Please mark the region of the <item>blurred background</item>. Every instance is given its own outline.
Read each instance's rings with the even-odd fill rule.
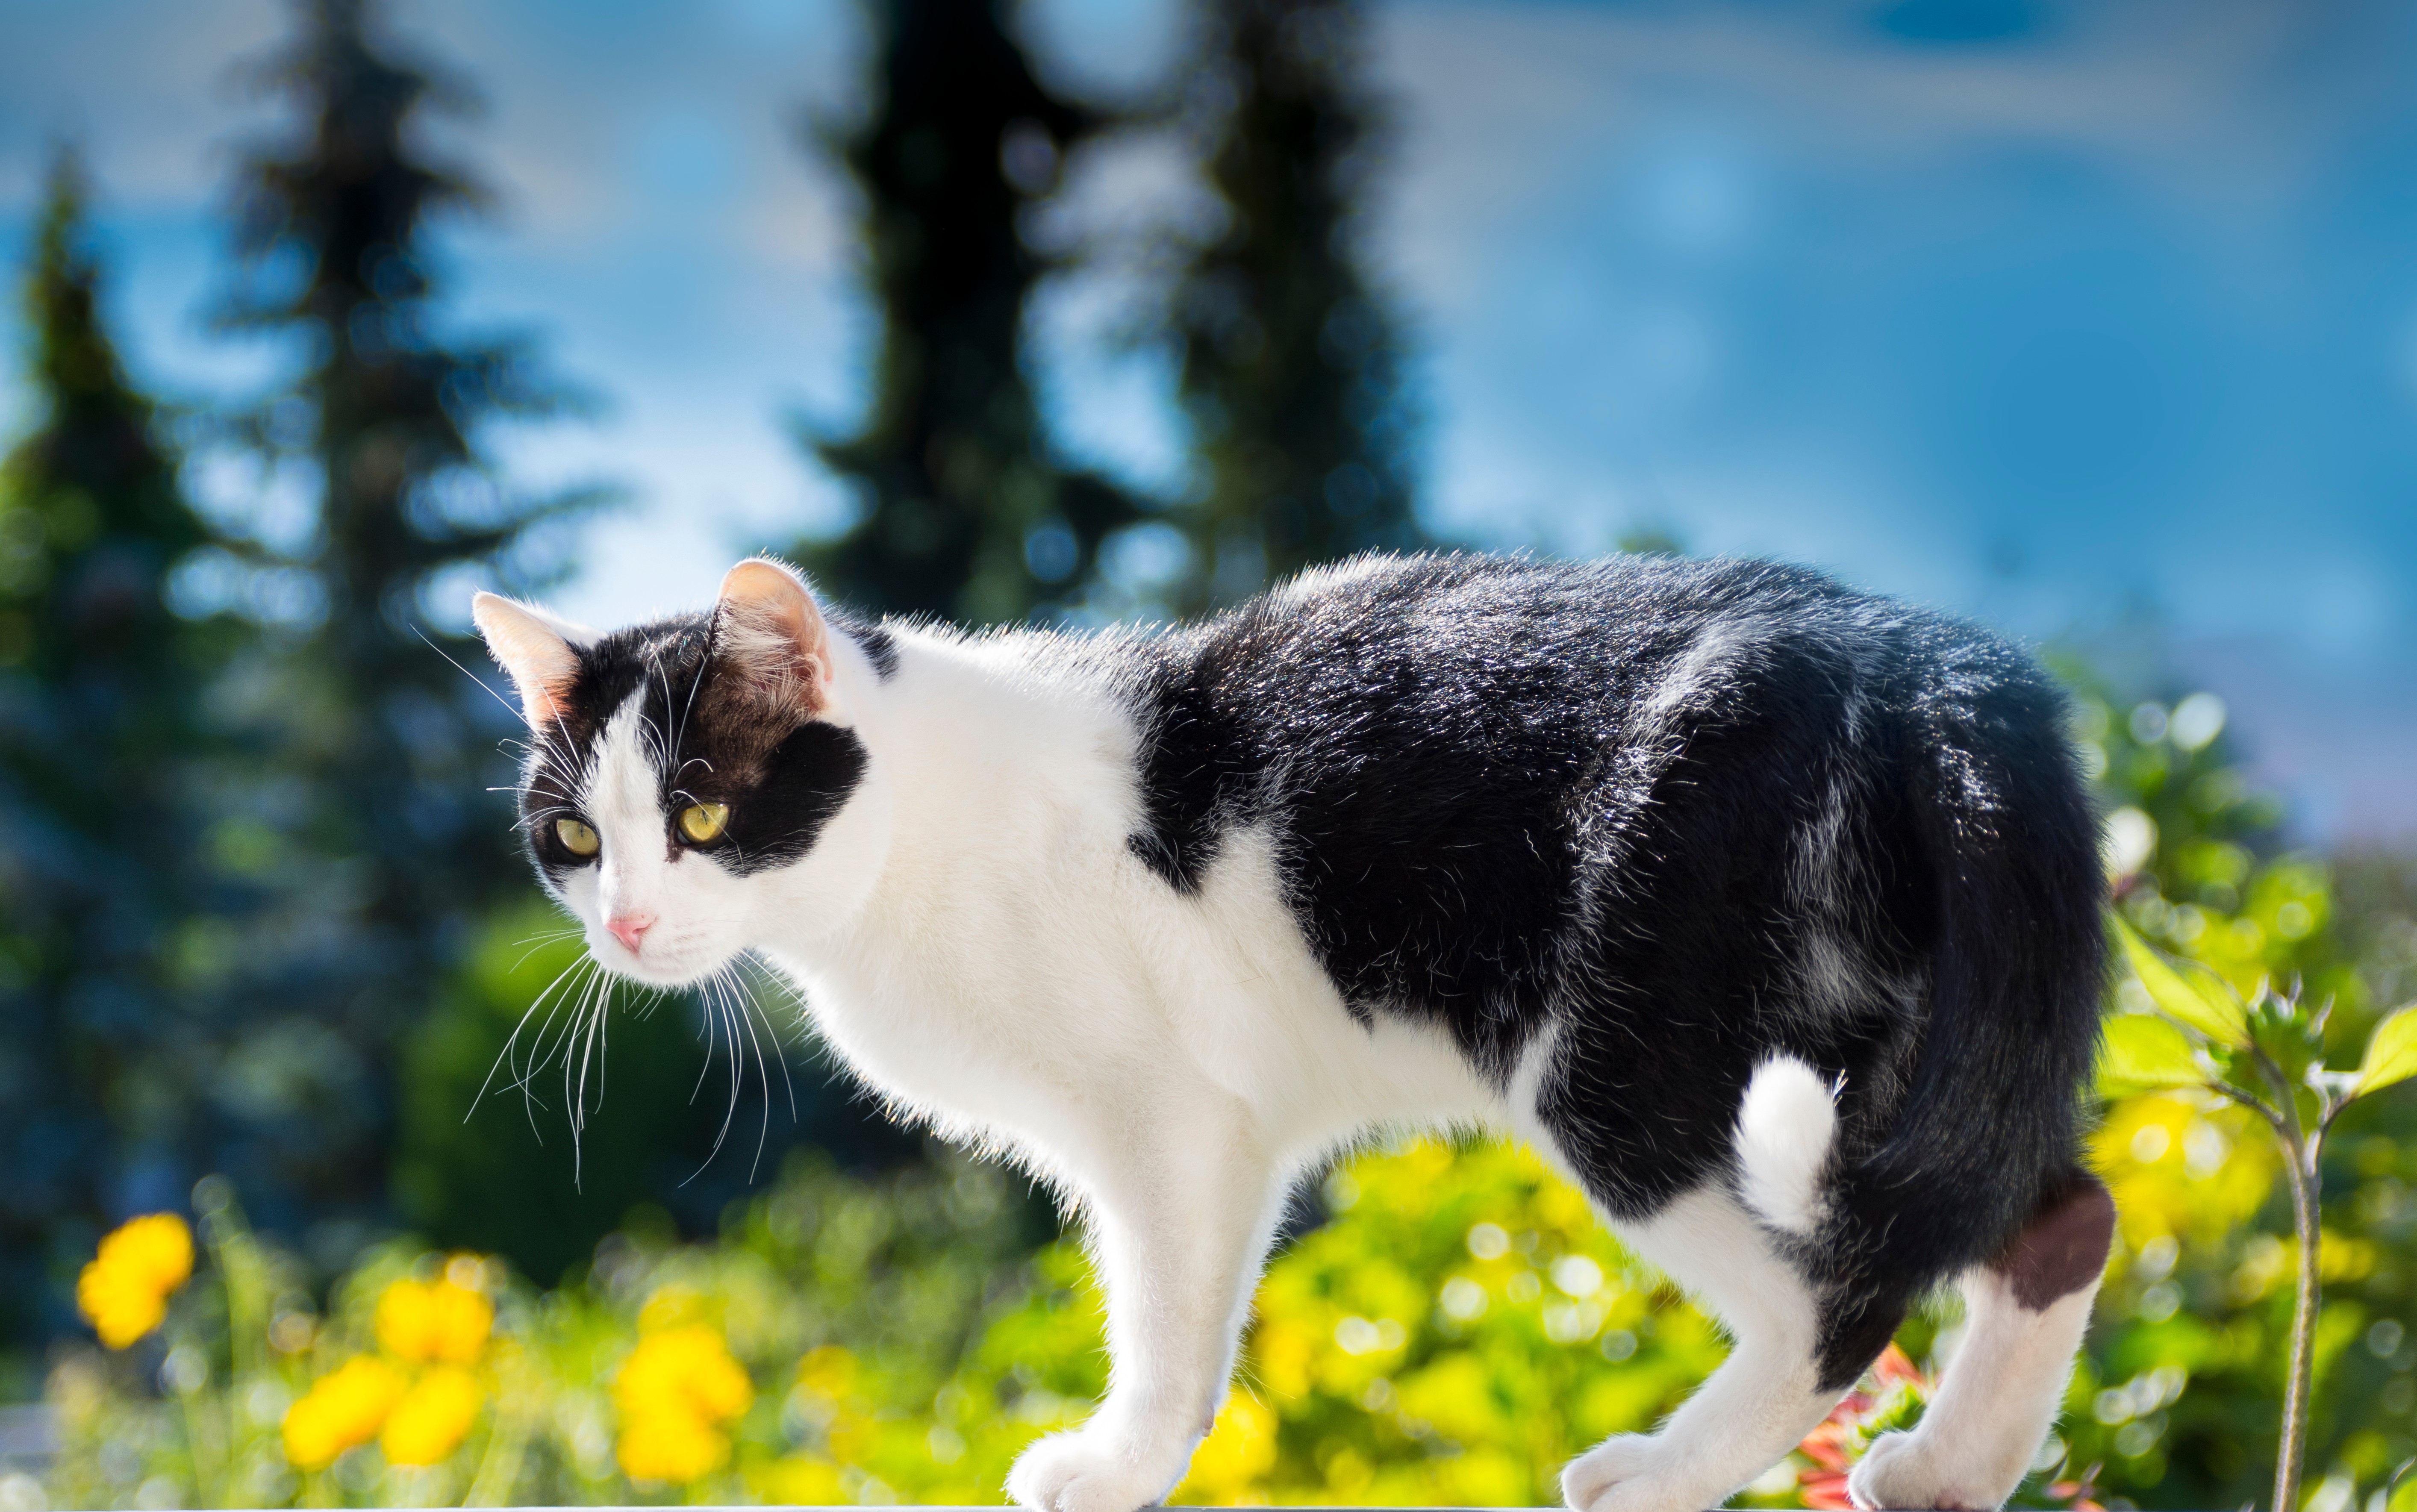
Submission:
[[[2148,935],[2235,980],[2299,975],[2353,1036],[2417,986],[2417,17],[2390,5],[1905,0],[1572,5],[1329,0],[717,0],[686,6],[539,0],[0,0],[0,244],[12,270],[0,415],[0,1507],[671,1499],[995,1500],[1013,1449],[1097,1394],[1098,1338],[1079,1254],[1022,1183],[898,1131],[830,1078],[785,1000],[615,1002],[600,1054],[574,1055],[576,949],[509,844],[512,714],[466,625],[469,595],[496,586],[602,626],[702,603],[737,555],[779,550],[860,610],[1086,626],[1207,612],[1305,565],[1372,547],[1772,554],[1979,618],[2041,647],[2076,690],[2075,738],[2105,796],[2118,906]],[[1558,1459],[1603,1431],[1650,1426],[1720,1354],[1718,1337],[1519,1155],[1419,1144],[1341,1168],[1300,1198],[1234,1402],[1182,1494],[1195,1501],[1548,1501]],[[2266,1146],[2238,1113],[2174,1093],[2111,1101],[2098,1153],[2125,1206],[2124,1244],[2039,1498],[2162,1506],[2239,1504],[2271,1462],[2290,1228]],[[2381,1512],[2414,1455],[2417,1113],[2404,1090],[2359,1110],[2329,1157],[2323,1369],[2310,1505]],[[121,1348],[77,1291],[103,1234],[155,1211],[199,1225],[201,1269]],[[441,1348],[392,1321],[458,1292],[487,1320]],[[1752,1493],[1764,1505],[1834,1500],[1816,1453]],[[1953,1344],[1953,1317],[1908,1325],[1913,1367]],[[661,1338],[677,1412],[639,1391]]]

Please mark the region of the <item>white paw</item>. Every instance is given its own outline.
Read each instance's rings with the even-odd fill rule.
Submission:
[[[1958,1474],[1937,1464],[1931,1446],[1914,1433],[1895,1432],[1876,1439],[1847,1475],[1849,1500],[1863,1512],[1903,1512],[1907,1509],[1938,1509],[1941,1512],[1994,1512],[2011,1492],[2012,1487],[1993,1492],[1969,1474]]]
[[[1627,1434],[1612,1436],[1569,1463],[1561,1476],[1564,1503],[1574,1512],[1700,1512],[1700,1498],[1682,1478],[1670,1474],[1661,1441],[1651,1435]]]
[[[1104,1440],[1078,1430],[1050,1436],[1034,1443],[1018,1458],[1008,1477],[1007,1489],[1015,1503],[1035,1512],[1131,1512],[1157,1502],[1172,1486],[1184,1466],[1143,1465]]]

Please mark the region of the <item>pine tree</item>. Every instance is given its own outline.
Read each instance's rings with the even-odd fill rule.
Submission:
[[[486,197],[463,174],[418,157],[410,127],[418,110],[466,104],[465,91],[381,46],[364,0],[306,0],[302,38],[263,78],[302,105],[309,133],[294,146],[255,153],[246,166],[240,233],[249,264],[230,313],[235,326],[298,332],[311,360],[289,392],[263,411],[264,444],[303,413],[301,450],[324,481],[318,548],[305,564],[326,593],[324,621],[262,678],[287,715],[278,778],[304,801],[255,806],[294,842],[277,888],[291,905],[281,932],[303,945],[266,985],[255,1061],[303,1018],[342,1040],[262,1126],[262,1148],[237,1154],[253,1185],[295,1199],[280,1218],[374,1210],[391,1180],[399,1214],[437,1242],[505,1249],[535,1275],[558,1276],[640,1200],[661,1204],[691,1232],[709,1232],[753,1167],[752,1142],[712,1160],[720,1110],[690,1102],[704,1051],[679,1009],[613,1014],[610,1110],[596,1110],[585,1182],[576,1184],[568,1111],[549,1097],[533,1134],[518,1095],[479,1099],[495,1058],[538,989],[513,975],[538,899],[495,788],[512,779],[495,747],[520,734],[516,717],[452,666],[487,668],[477,643],[449,641],[421,620],[420,595],[449,571],[490,568],[509,583],[540,569],[547,527],[584,499],[512,499],[480,463],[476,434],[488,420],[544,414],[555,403],[523,349],[448,340],[436,325],[440,293],[428,240],[432,219],[480,208]],[[776,1147],[804,1133],[861,1143],[861,1111],[838,1088],[789,1123],[782,1106],[768,1135]]]
[[[99,272],[84,243],[84,183],[74,156],[62,150],[53,166],[24,292],[38,422],[0,464],[0,1339],[23,1340],[67,1324],[66,1298],[42,1284],[125,1207],[180,1200],[174,1157],[190,1132],[192,1050],[199,1027],[183,998],[172,939],[199,903],[185,783],[199,737],[195,689],[216,655],[213,628],[178,620],[165,603],[167,575],[208,533],[185,502],[152,403],[131,386],[99,319]]]
[[[278,836],[284,954],[262,988],[276,1005],[338,1040],[294,1076],[281,1117],[287,1134],[275,1142],[276,1181],[314,1212],[375,1206],[394,1113],[390,1076],[395,1037],[423,1010],[479,914],[528,885],[502,802],[485,791],[509,779],[495,746],[513,731],[507,710],[458,668],[485,665],[474,642],[448,639],[423,623],[421,597],[448,573],[535,571],[548,525],[583,501],[511,495],[481,462],[475,440],[487,422],[548,414],[558,402],[519,345],[456,341],[439,328],[430,220],[480,207],[485,197],[464,175],[422,159],[411,126],[423,107],[464,108],[465,93],[379,43],[362,0],[304,0],[299,39],[260,73],[261,89],[293,100],[304,125],[296,140],[251,150],[241,165],[237,202],[241,269],[223,318],[231,329],[287,335],[305,355],[301,372],[254,429],[265,449],[300,455],[322,484],[315,542],[301,564],[325,603],[259,681],[275,691],[254,702],[278,721],[281,762],[251,802]]]
[[[1229,212],[1221,235],[1199,249],[1176,289],[1171,320],[1181,343],[1180,395],[1196,434],[1206,491],[1191,515],[1195,548],[1206,568],[1193,605],[1230,602],[1300,568],[1363,550],[1410,548],[1421,539],[1413,507],[1411,416],[1404,396],[1399,332],[1356,263],[1351,243],[1377,144],[1376,112],[1361,83],[1365,17],[1360,0],[1208,0],[1207,31],[1215,63],[1200,70],[1197,98],[1213,109],[1208,177]]]
[[[1018,355],[1026,301],[1048,265],[1018,234],[1018,213],[1056,186],[1064,155],[1104,124],[1099,113],[1050,95],[1000,23],[996,0],[883,0],[876,104],[869,119],[839,146],[867,202],[865,232],[874,288],[886,320],[874,411],[859,435],[815,447],[828,466],[858,486],[864,513],[841,538],[800,548],[812,572],[842,597],[874,612],[923,612],[981,623],[1018,619],[1060,601],[1091,573],[1102,539],[1137,516],[1133,502],[1098,476],[1062,468],[1049,458]]]

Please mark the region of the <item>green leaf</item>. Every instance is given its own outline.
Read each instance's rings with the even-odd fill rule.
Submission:
[[[2396,1009],[2379,1023],[2369,1039],[2351,1095],[2360,1096],[2417,1075],[2417,1002]]]
[[[2179,972],[2120,917],[2113,920],[2133,969],[2161,1013],[2223,1045],[2237,1047],[2248,1044],[2246,1010],[2227,986],[2208,973],[2203,981],[2193,981]]]
[[[2182,1032],[2166,1020],[2151,1015],[2133,1013],[2115,1016],[2106,1021],[2097,1077],[2101,1095],[2110,1096],[2179,1086],[2205,1086],[2210,1079],[2197,1062],[2193,1044]]]

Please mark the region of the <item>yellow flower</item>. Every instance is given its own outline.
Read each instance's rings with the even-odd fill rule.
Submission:
[[[162,1213],[135,1217],[102,1239],[95,1260],[80,1273],[77,1290],[78,1308],[110,1349],[124,1349],[152,1330],[164,1319],[166,1298],[190,1277],[194,1257],[190,1232],[183,1219],[173,1214]]]
[[[744,1412],[754,1396],[751,1380],[730,1354],[722,1337],[710,1327],[690,1323],[644,1336],[623,1367],[614,1391],[624,1422],[616,1454],[625,1472],[634,1480],[687,1483],[702,1477],[726,1462],[731,1445],[718,1426]]]
[[[482,1392],[473,1376],[458,1367],[442,1366],[430,1369],[395,1405],[386,1421],[380,1442],[388,1462],[402,1465],[430,1465],[450,1454],[466,1435],[482,1402]]]
[[[132,1218],[100,1242],[96,1263],[117,1271],[162,1293],[173,1292],[190,1277],[194,1260],[190,1232],[183,1218],[172,1213],[159,1213]]]
[[[79,1310],[93,1325],[100,1339],[111,1349],[124,1349],[150,1332],[165,1319],[166,1298],[160,1293],[137,1285],[129,1285],[96,1263],[85,1266],[78,1280],[77,1300]]]
[[[722,1337],[709,1326],[692,1324],[667,1329],[643,1338],[623,1367],[614,1390],[624,1415],[634,1418],[678,1412],[708,1424],[729,1419],[744,1412],[753,1398],[752,1382],[729,1353]]]
[[[723,1434],[690,1415],[671,1412],[631,1422],[625,1426],[617,1445],[617,1459],[623,1470],[633,1480],[681,1483],[694,1481],[719,1468],[728,1457],[729,1442]]]
[[[320,1380],[288,1410],[281,1429],[287,1459],[297,1468],[310,1472],[324,1468],[346,1450],[374,1438],[403,1394],[403,1382],[391,1367],[371,1356],[357,1356]]]
[[[379,1297],[374,1321],[380,1347],[398,1358],[417,1363],[439,1361],[464,1366],[477,1362],[490,1336],[494,1319],[493,1306],[482,1293],[444,1278],[424,1282],[407,1278],[391,1283]]]

